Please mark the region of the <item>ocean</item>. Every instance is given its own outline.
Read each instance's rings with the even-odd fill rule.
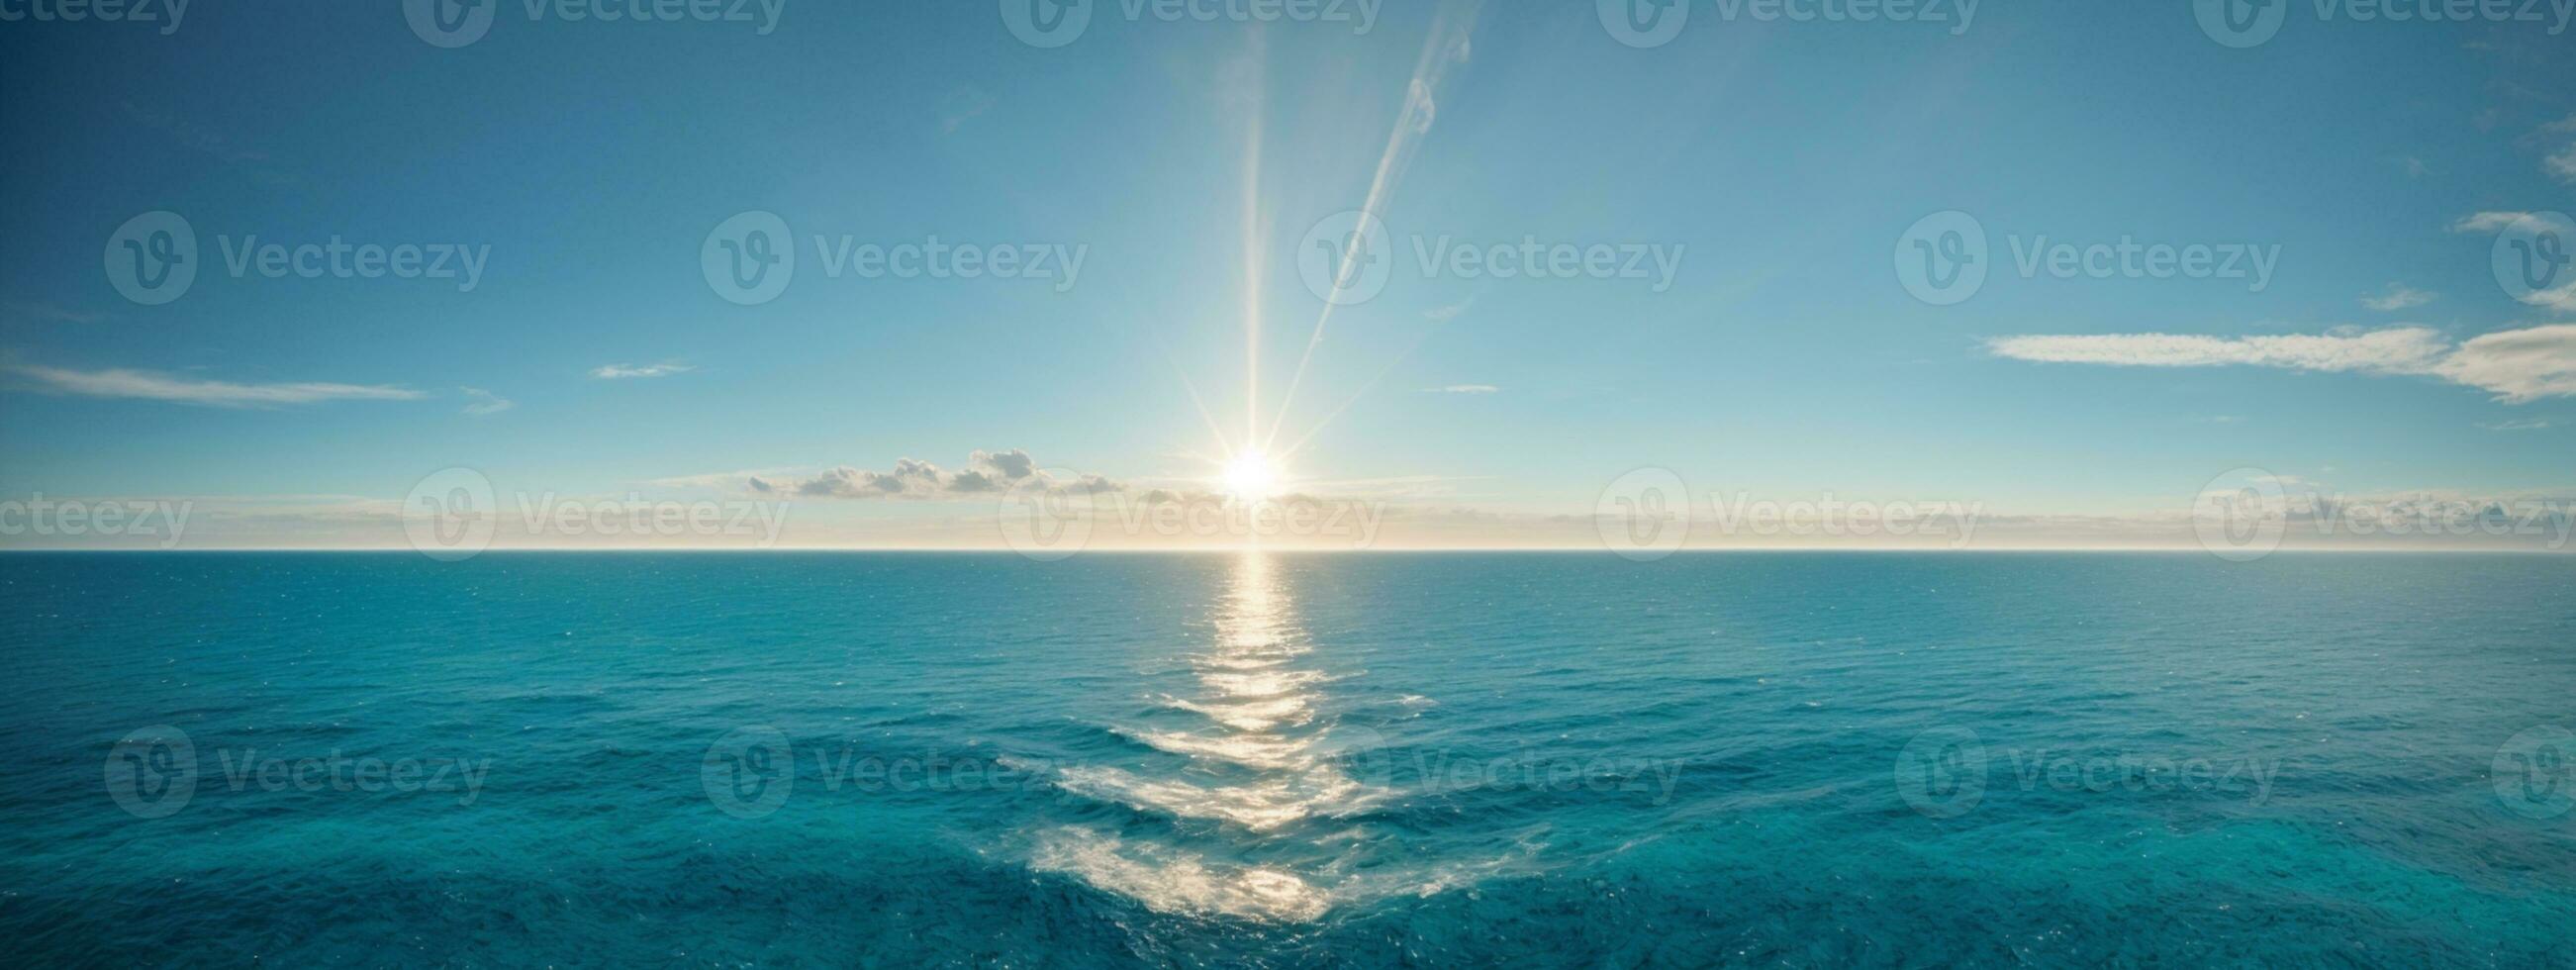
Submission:
[[[2284,554],[2245,564],[2186,554],[1683,554],[1649,564],[1575,553],[1089,555],[1043,564],[1004,554],[493,553],[451,564],[403,554],[0,554],[0,938],[20,965],[777,966],[2576,966],[2576,556]]]

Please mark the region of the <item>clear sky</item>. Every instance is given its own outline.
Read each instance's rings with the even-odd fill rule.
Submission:
[[[2300,2],[2262,44],[2230,47],[2183,2],[1941,4],[1928,21],[1770,18],[1748,5],[1330,3],[1257,25],[1234,14],[1303,6],[1086,4],[1078,34],[991,2],[720,4],[748,19],[638,21],[631,0],[536,7],[494,0],[468,37],[413,25],[397,3],[186,5],[181,22],[1,21],[0,499],[191,500],[202,545],[395,545],[385,514],[440,469],[469,468],[511,496],[797,504],[784,545],[992,545],[993,491],[1029,465],[1113,480],[1122,495],[1214,489],[1249,434],[1280,466],[1279,492],[1363,500],[1401,524],[1381,545],[1582,545],[1608,489],[1636,468],[1667,470],[1705,507],[1736,497],[1975,503],[2025,544],[2090,544],[2103,521],[2175,513],[2234,468],[2342,496],[2576,497],[2576,275],[2517,291],[2493,256],[2555,232],[2545,213],[2576,210],[2576,41],[2548,3],[2528,22],[2396,23]],[[1367,207],[1389,240],[1316,339],[1318,223]],[[723,283],[745,237],[711,238],[746,211],[776,216],[797,262],[774,297]],[[855,252],[931,242],[1010,252],[1018,270],[950,271],[858,271]],[[183,218],[196,276],[173,296],[163,247],[148,212]],[[361,245],[418,255],[420,275],[355,270]],[[1985,238],[1969,290],[1923,259],[1974,254],[1962,225]],[[351,252],[318,251],[267,276],[257,246],[327,246],[337,236]],[[1614,26],[1629,14],[1688,18],[1667,41]],[[0,546],[104,544],[0,525]],[[2121,244],[2109,250],[2058,274],[2045,247]]]

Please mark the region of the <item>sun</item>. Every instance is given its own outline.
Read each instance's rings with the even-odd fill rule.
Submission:
[[[1230,495],[1240,500],[1255,501],[1271,497],[1279,487],[1280,477],[1278,470],[1266,454],[1256,449],[1247,449],[1237,454],[1223,469],[1222,483]]]

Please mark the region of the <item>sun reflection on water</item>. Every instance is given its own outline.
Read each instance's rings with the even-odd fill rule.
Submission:
[[[1161,706],[1196,715],[1201,724],[1184,729],[1120,729],[1121,734],[1157,750],[1187,759],[1187,769],[1165,773],[1100,766],[1061,770],[1054,783],[1070,793],[1188,822],[1215,825],[1214,831],[1178,831],[1187,846],[1075,827],[1061,827],[1040,835],[1032,861],[1040,869],[1064,872],[1162,911],[1287,920],[1313,919],[1334,904],[1340,886],[1337,860],[1324,846],[1331,833],[1303,839],[1301,826],[1367,809],[1387,792],[1352,778],[1335,759],[1335,718],[1324,714],[1331,673],[1296,665],[1309,648],[1274,560],[1259,551],[1247,551],[1232,561],[1228,584],[1211,617],[1211,650],[1184,658],[1198,686],[1197,696],[1164,696]],[[1275,854],[1283,839],[1301,849],[1291,862],[1249,857]]]

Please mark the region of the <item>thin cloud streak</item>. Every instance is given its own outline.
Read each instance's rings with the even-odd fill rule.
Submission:
[[[696,369],[690,365],[675,363],[640,365],[619,363],[601,366],[591,371],[590,376],[597,379],[643,379],[658,378],[688,372]]]
[[[253,384],[193,379],[124,368],[88,371],[20,364],[8,370],[36,381],[39,391],[99,398],[155,400],[214,407],[255,407],[310,404],[338,400],[418,400],[426,394],[398,386],[311,382]]]
[[[2576,325],[2560,324],[2483,334],[2456,345],[2431,328],[2409,326],[2364,332],[2345,330],[2323,335],[2228,337],[2178,334],[2040,335],[1988,340],[1988,350],[2000,357],[2034,362],[2139,367],[2250,366],[2316,372],[2430,376],[2494,393],[2501,402],[2520,404],[2551,397],[2576,396]]]

